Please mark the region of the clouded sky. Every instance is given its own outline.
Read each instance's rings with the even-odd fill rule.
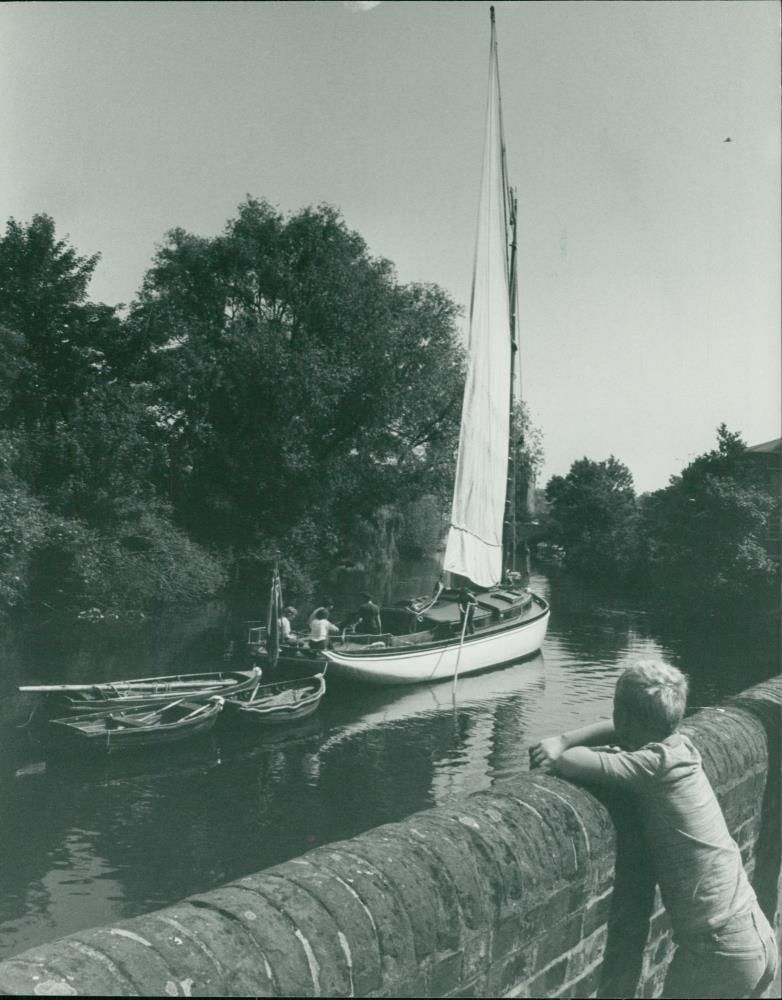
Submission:
[[[691,457],[712,447],[721,420],[752,444],[780,436],[780,266],[779,5],[775,2],[497,2],[496,9],[509,172],[519,195],[523,390],[545,439],[544,481],[584,455],[599,460],[613,454],[630,467],[639,490],[662,487]],[[469,300],[488,67],[489,3],[384,2],[142,3],[4,3],[0,5],[0,221],[47,211],[82,253],[101,252],[91,297],[114,304],[131,301],[164,231],[178,225],[203,236],[217,235],[248,192],[291,212],[320,201],[335,204],[376,254],[394,261],[401,281],[438,282],[462,305]]]

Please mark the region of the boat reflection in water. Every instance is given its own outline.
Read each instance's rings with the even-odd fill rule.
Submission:
[[[405,724],[416,718],[446,713],[457,715],[462,712],[472,714],[483,705],[486,712],[504,703],[520,699],[534,691],[542,691],[545,684],[544,660],[539,652],[536,657],[480,674],[462,677],[450,684],[436,683],[403,686],[362,688],[358,691],[352,684],[332,685],[335,698],[342,699],[344,709],[351,719],[340,725],[339,730],[328,738],[321,748],[321,754],[361,732],[383,726]]]

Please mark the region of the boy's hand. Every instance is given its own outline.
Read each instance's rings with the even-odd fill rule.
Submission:
[[[542,740],[529,748],[529,755],[531,768],[544,768],[549,769],[568,747],[564,737],[557,735]]]

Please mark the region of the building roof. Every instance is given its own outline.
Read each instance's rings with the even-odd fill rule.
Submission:
[[[778,438],[754,446],[748,447],[747,451],[752,453],[773,454],[782,452],[782,438]]]

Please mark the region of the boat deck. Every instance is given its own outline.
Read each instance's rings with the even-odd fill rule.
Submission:
[[[331,649],[338,652],[382,655],[388,649],[418,648],[450,642],[460,637],[462,620],[456,593],[447,593],[435,605],[419,614],[411,607],[381,609],[381,618],[386,625],[390,618],[392,631],[372,636],[347,637],[343,640],[332,640]],[[478,604],[473,617],[474,633],[464,636],[467,644],[477,638],[502,632],[546,614],[548,609],[545,602],[527,592],[498,589],[476,595]],[[393,627],[399,623],[395,618],[401,612],[408,617],[408,630],[403,631]]]

